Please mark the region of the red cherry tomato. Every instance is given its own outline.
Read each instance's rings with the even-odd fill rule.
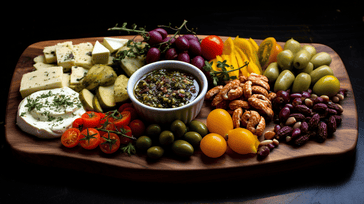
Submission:
[[[125,108],[132,107],[133,109],[133,107],[132,103],[125,103],[123,104],[118,108],[118,112],[121,113]]]
[[[224,44],[221,38],[215,35],[210,35],[202,40],[201,43],[201,49],[203,57],[209,61],[210,60],[215,59],[217,55],[222,55],[223,49]]]
[[[119,129],[119,130],[124,134],[130,137],[134,136],[132,135],[132,131],[130,127],[128,126],[124,126]],[[123,136],[121,136],[120,140],[121,144],[127,144],[131,142],[131,139]]]
[[[86,129],[82,131],[80,135],[80,139],[79,142],[81,146],[85,149],[92,150],[90,149],[95,149],[100,143],[100,135],[98,131],[96,129],[92,128],[86,128]]]
[[[103,134],[100,140],[100,147],[101,151],[107,154],[111,154],[117,151],[120,147],[120,138],[114,133],[106,133],[104,134]]]
[[[138,119],[136,119],[134,120],[129,123],[129,127],[130,127],[133,134],[133,136],[138,137],[143,135],[145,131],[145,127],[144,123],[140,120]]]
[[[77,128],[69,128],[71,129],[67,129],[62,135],[61,138],[61,142],[64,146],[68,148],[72,148],[78,145],[79,141],[80,134],[80,130]]]
[[[81,116],[83,120],[84,127],[88,128],[92,128],[97,127],[100,123],[100,115],[95,112],[91,111],[88,111]]]
[[[113,119],[115,120],[113,122],[116,127],[120,128],[129,124],[131,119],[131,113],[128,111],[125,111],[121,112],[119,117],[121,118],[117,119]]]

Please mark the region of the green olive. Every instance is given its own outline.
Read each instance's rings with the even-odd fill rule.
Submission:
[[[292,90],[293,93],[300,93],[300,92],[308,90],[311,84],[311,76],[309,74],[305,73],[301,73],[297,75],[293,83]]]
[[[197,147],[199,146],[201,139],[202,141],[202,137],[198,132],[190,131],[184,134],[183,139],[190,143],[192,146]]]
[[[161,127],[157,124],[153,124],[149,125],[146,129],[146,134],[150,137],[158,137],[160,135],[161,131]]]
[[[284,46],[284,50],[291,50],[293,54],[297,53],[300,49],[301,51],[301,47],[300,43],[292,38],[290,40],[286,41],[285,45]]]
[[[319,67],[314,70],[310,73],[311,79],[311,84],[315,84],[318,80],[324,76],[329,75],[334,75],[333,71],[330,67],[326,65],[323,65]]]
[[[316,53],[316,48],[311,45],[305,45],[301,48],[304,50],[308,51],[310,54],[310,58],[309,56],[310,60],[315,54],[316,56],[317,51]]]
[[[297,52],[294,58],[293,62],[293,66],[297,69],[304,69],[306,67],[310,60],[310,53],[308,51],[304,50],[301,50]]]
[[[329,66],[331,64],[332,60],[331,56],[328,53],[324,52],[319,52],[321,53],[318,53],[312,57],[310,61],[313,63],[314,67],[315,68],[319,67],[323,65],[325,65]]]
[[[294,55],[291,50],[282,50],[277,56],[277,62],[279,67],[283,70],[292,70],[293,64]]]
[[[269,65],[264,72],[263,75],[267,77],[269,81],[269,82],[273,82],[278,78],[279,74],[279,70],[277,62],[273,62],[269,64]]]
[[[159,137],[159,141],[161,145],[168,145],[173,143],[174,139],[174,135],[171,131],[167,130],[166,130],[162,132],[161,133]]]
[[[136,147],[141,150],[146,150],[152,146],[152,141],[150,137],[146,136],[141,136],[137,139],[136,143]]]
[[[177,155],[183,157],[189,157],[194,153],[194,149],[192,145],[186,141],[184,140],[176,140],[172,145],[172,151]]]
[[[293,82],[294,82],[295,78],[294,74],[289,70],[285,70],[283,71],[282,71],[275,82],[274,87],[274,92],[276,92],[280,90],[284,90],[284,91],[289,89]]]
[[[306,67],[307,68],[305,68],[301,70],[299,70],[299,73],[305,73],[310,74],[313,70],[313,64],[310,62],[309,62]]]
[[[176,138],[180,138],[181,137],[187,132],[187,128],[184,122],[180,120],[176,120],[171,124],[170,129],[173,133]]]
[[[337,94],[340,88],[340,83],[338,79],[335,76],[331,75],[326,75],[318,80],[313,87],[313,92],[318,95],[326,95],[330,97],[331,97]]]
[[[202,122],[196,120],[192,120],[189,124],[188,127],[189,125],[189,131],[193,131],[197,132],[203,137],[208,134],[208,130],[206,125]]]
[[[150,158],[155,159],[157,159],[163,156],[164,152],[164,149],[162,147],[158,146],[153,146],[149,148],[148,148],[147,152],[147,156]]]

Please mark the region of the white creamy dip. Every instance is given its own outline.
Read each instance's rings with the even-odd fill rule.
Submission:
[[[46,139],[60,137],[72,124],[75,119],[81,117],[82,114],[86,112],[79,98],[79,94],[73,90],[67,87],[45,90],[36,92],[24,98],[21,102],[18,107],[17,120],[17,124],[23,131],[35,136]]]

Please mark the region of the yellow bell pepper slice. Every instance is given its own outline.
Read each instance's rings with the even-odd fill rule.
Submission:
[[[229,37],[224,43],[223,51],[223,55],[231,55],[229,54],[233,53],[234,47],[235,46],[233,41],[231,37]]]
[[[251,42],[250,43],[250,39],[253,40],[255,42],[254,40],[250,38],[249,40],[247,40],[243,38],[239,38],[239,36],[237,36],[234,40],[234,42],[235,46],[240,48],[246,55],[247,57],[252,59],[252,60],[258,67],[261,71],[261,69],[258,56],[257,53],[258,48],[259,48],[256,43],[253,46]],[[255,46],[256,44],[257,48]]]
[[[250,40],[248,40],[250,44],[251,44],[254,49],[255,52],[257,52],[259,48],[259,47],[255,41],[251,38],[248,39]]]

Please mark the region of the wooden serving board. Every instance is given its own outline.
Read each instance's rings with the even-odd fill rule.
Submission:
[[[324,51],[330,54],[333,62],[330,66],[333,70],[335,75],[340,81],[341,87],[349,90],[348,95],[341,103],[344,109],[342,125],[338,128],[333,137],[322,143],[311,141],[299,148],[285,144],[281,144],[271,152],[267,158],[259,160],[254,156],[240,155],[228,150],[226,154],[217,159],[208,158],[198,149],[191,158],[182,160],[174,156],[165,156],[159,160],[155,161],[147,159],[145,154],[139,154],[130,156],[120,153],[112,155],[105,155],[98,149],[90,151],[78,147],[71,149],[64,148],[61,144],[60,139],[42,140],[21,131],[16,124],[16,117],[18,105],[22,99],[19,90],[22,75],[33,70],[33,58],[42,54],[43,48],[61,42],[72,40],[74,44],[85,42],[90,42],[94,44],[96,40],[102,41],[103,37],[90,38],[44,41],[30,45],[22,54],[15,68],[8,95],[5,130],[6,139],[16,156],[25,161],[42,165],[72,169],[126,179],[145,181],[184,182],[224,179],[244,178],[275,173],[300,168],[330,161],[345,156],[354,152],[358,137],[358,121],[356,104],[350,79],[342,61],[336,52],[329,47],[321,44],[311,44],[320,52]],[[208,101],[206,101],[197,119],[204,122],[211,109]],[[134,36],[117,36],[123,38],[131,38]],[[268,128],[273,127],[274,123],[269,123]],[[228,38],[222,36],[223,41]],[[256,40],[259,45],[261,40]],[[279,42],[283,46],[285,42]]]

